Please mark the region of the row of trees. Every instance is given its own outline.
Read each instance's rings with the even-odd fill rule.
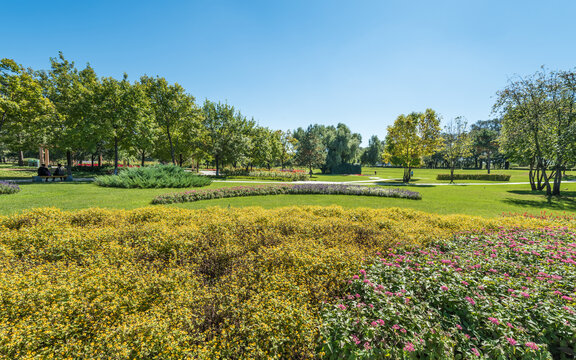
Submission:
[[[72,168],[72,154],[91,154],[94,162],[94,156],[112,149],[115,171],[117,171],[120,152],[142,159],[142,165],[147,156],[181,165],[185,161],[214,161],[218,172],[222,164],[229,164],[249,166],[270,166],[278,163],[285,164],[294,154],[294,141],[290,133],[268,129],[257,125],[254,120],[249,120],[232,106],[206,100],[202,106],[197,105],[194,97],[178,84],[170,84],[164,78],[144,76],[131,83],[126,75],[120,80],[109,77],[98,77],[93,68],[88,65],[83,69],[79,70],[61,54],[52,60],[49,71],[35,71],[26,68],[9,59],[0,60],[0,139],[3,147],[18,151],[21,166],[24,151],[45,147],[67,152],[68,169]]]
[[[90,65],[80,70],[60,53],[58,57],[50,59],[51,65],[47,72],[27,69],[10,59],[0,60],[0,148],[17,151],[21,165],[24,151],[46,147],[65,153],[70,170],[73,154],[100,158],[102,153],[112,154],[116,172],[121,152],[140,159],[153,158],[181,165],[185,162],[214,162],[218,173],[223,165],[268,167],[289,164],[321,169],[322,173],[330,172],[343,164],[361,163],[372,166],[383,162],[404,167],[404,181],[410,181],[412,168],[421,166],[450,168],[452,175],[456,167],[485,167],[490,174],[491,163],[506,167],[509,159],[530,168],[530,181],[533,190],[545,190],[550,196],[559,194],[563,171],[576,161],[576,78],[575,72],[542,70],[531,76],[510,81],[507,87],[499,92],[494,111],[500,115],[499,119],[478,122],[469,127],[463,118],[453,119],[441,130],[439,115],[431,109],[399,116],[389,129],[385,142],[372,135],[367,148],[361,149],[361,136],[344,124],[333,126],[315,125],[285,132],[260,126],[230,105],[207,100],[201,105],[178,84],[170,84],[165,78],[144,76],[131,83],[126,75],[120,80],[109,77],[99,77]]]

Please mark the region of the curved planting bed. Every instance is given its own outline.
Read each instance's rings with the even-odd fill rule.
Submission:
[[[184,192],[160,195],[154,198],[152,204],[166,204],[192,202],[201,200],[236,197],[249,196],[289,194],[312,194],[335,195],[350,195],[373,196],[399,198],[403,198],[417,200],[421,200],[421,194],[417,192],[402,189],[390,188],[385,189],[376,187],[324,184],[299,184],[295,185],[286,184],[282,185],[243,186],[212,189],[193,190]]]

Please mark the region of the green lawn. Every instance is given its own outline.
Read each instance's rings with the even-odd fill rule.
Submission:
[[[315,173],[311,180],[320,181],[355,181],[370,180],[370,177],[378,177],[384,179],[390,179],[390,182],[402,182],[403,168],[362,167],[362,176],[356,175],[322,175],[319,171]],[[449,169],[413,169],[414,174],[411,182],[418,183],[449,183],[449,180],[436,180],[437,174],[449,174]],[[528,170],[492,170],[491,174],[507,174],[511,175],[510,182],[528,182]],[[486,170],[464,170],[456,169],[454,173],[461,174],[487,174]],[[482,180],[469,180],[465,181],[456,181],[459,183],[485,183],[488,181]],[[568,171],[566,175],[575,176],[576,172],[572,171]]]
[[[455,186],[407,186],[408,189],[421,192],[423,196],[421,201],[387,198],[334,195],[279,195],[209,200],[171,206],[187,208],[203,208],[213,206],[228,207],[261,206],[266,208],[297,205],[338,205],[349,208],[358,207],[380,208],[387,207],[407,207],[434,213],[447,214],[455,213],[488,216],[496,216],[506,212],[522,212],[539,213],[543,211],[559,213],[564,212],[576,214],[576,183],[562,185],[564,197],[548,201],[544,195],[530,193],[528,185]],[[154,195],[185,190],[186,189],[127,189],[103,188],[90,183],[58,183],[32,183],[20,184],[22,192],[11,195],[0,195],[0,213],[5,215],[36,207],[44,207],[51,206],[67,210],[92,207],[117,208],[130,209],[149,205]],[[209,187],[238,186],[238,183],[214,183]]]

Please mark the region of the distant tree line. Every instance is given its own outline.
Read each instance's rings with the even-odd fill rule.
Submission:
[[[45,147],[65,158],[70,172],[74,159],[90,159],[92,164],[101,164],[103,156],[113,161],[116,172],[120,158],[137,159],[143,165],[148,158],[180,165],[209,163],[216,167],[217,173],[225,166],[244,167],[248,170],[254,167],[301,166],[309,170],[320,169],[322,173],[330,173],[345,164],[382,165],[396,165],[404,168],[403,181],[409,182],[414,167],[447,168],[452,175],[456,168],[486,169],[489,174],[493,167],[506,168],[513,162],[529,169],[532,190],[546,190],[547,195],[559,195],[563,172],[576,162],[576,73],[567,71],[547,71],[543,69],[528,77],[511,80],[506,88],[498,92],[494,112],[499,118],[477,122],[469,126],[463,117],[451,119],[442,130],[439,115],[432,109],[400,115],[388,129],[385,141],[372,135],[366,148],[361,148],[362,138],[345,124],[330,126],[316,124],[290,131],[273,130],[259,125],[228,104],[206,100],[201,104],[180,85],[169,83],[165,78],[145,76],[130,82],[126,74],[120,79],[99,76],[89,64],[80,70],[60,53],[58,57],[50,59],[50,69],[38,71],[24,67],[9,58],[0,60],[0,160],[7,154],[17,154],[18,164],[23,165],[24,153],[34,153],[40,147]]]

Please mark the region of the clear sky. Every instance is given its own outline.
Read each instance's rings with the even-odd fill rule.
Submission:
[[[458,115],[466,117],[469,123],[490,118],[495,92],[505,86],[508,79],[516,74],[532,74],[543,64],[552,69],[570,69],[576,66],[575,1],[484,0],[428,1],[309,0],[161,1],[138,0],[4,1],[0,3],[2,31],[0,54],[35,69],[48,69],[49,59],[61,52],[80,67],[89,62],[99,75],[121,77],[125,71],[133,81],[144,74],[162,76],[185,87],[201,103],[206,99],[228,102],[263,126],[287,130],[312,123],[329,124],[346,123],[355,132],[361,133],[365,144],[373,133],[384,139],[387,128],[399,114],[434,108],[446,121]]]

